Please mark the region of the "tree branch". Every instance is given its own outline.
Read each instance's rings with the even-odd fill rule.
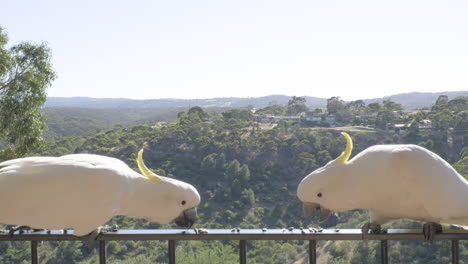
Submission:
[[[32,66],[32,63],[31,63],[20,72],[18,72],[19,68],[22,68],[19,66],[23,66],[21,64],[16,67],[15,70],[14,76],[11,80],[0,86],[0,91],[5,89],[11,84],[18,79],[18,76],[22,75],[26,72],[29,71]]]

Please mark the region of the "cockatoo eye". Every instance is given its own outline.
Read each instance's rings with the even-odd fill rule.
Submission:
[[[317,197],[322,197],[322,193],[321,192],[317,194]]]
[[[180,203],[183,205],[187,204],[186,203],[186,201],[184,200]]]

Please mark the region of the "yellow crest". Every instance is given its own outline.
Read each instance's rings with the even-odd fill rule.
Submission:
[[[351,155],[353,147],[353,145],[352,138],[345,132],[341,132],[341,136],[342,135],[345,137],[346,141],[346,147],[344,151],[342,153],[337,159],[337,162],[344,164],[346,163]]]
[[[143,149],[141,149],[138,153],[137,164],[139,169],[144,177],[149,180],[154,182],[158,182],[161,181],[161,178],[157,175],[148,169],[144,163],[143,158]]]

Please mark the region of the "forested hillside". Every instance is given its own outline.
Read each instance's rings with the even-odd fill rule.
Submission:
[[[193,107],[186,112],[179,113],[175,122],[160,125],[146,124],[129,127],[119,127],[84,137],[72,136],[52,139],[34,155],[50,155],[55,156],[72,153],[95,153],[119,158],[136,169],[135,157],[139,149],[145,147],[145,163],[158,174],[176,178],[193,184],[200,192],[202,199],[199,209],[200,220],[195,227],[216,228],[261,228],[306,227],[309,223],[303,222],[301,202],[296,198],[296,189],[299,182],[304,176],[338,156],[344,150],[345,142],[340,135],[340,131],[349,131],[355,143],[352,157],[367,147],[377,144],[412,143],[427,147],[450,161],[464,176],[468,178],[468,132],[466,128],[466,120],[460,119],[468,109],[468,99],[460,102],[435,106],[430,113],[417,112],[405,117],[409,120],[427,118],[439,119],[439,126],[425,130],[413,127],[408,130],[362,130],[346,124],[339,128],[312,128],[300,121],[281,121],[277,124],[260,124],[250,120],[250,110],[242,109],[229,110],[220,114],[198,107]],[[238,263],[237,241],[185,241],[178,243],[177,258],[180,263]],[[389,255],[392,263],[447,263],[450,259],[450,242],[436,242],[431,246],[423,242],[395,242],[390,243]],[[167,263],[165,252],[166,243],[157,241],[145,242],[124,241],[118,242],[108,242],[110,263]],[[371,242],[366,243],[345,241],[335,242],[320,241],[320,263],[376,263],[377,243]],[[249,263],[292,263],[300,260],[308,245],[299,241],[250,241],[248,245]],[[41,263],[97,263],[95,250],[89,251],[83,243],[73,242],[51,242],[42,244],[39,248]],[[366,211],[355,210],[338,214],[323,224],[323,228],[359,228],[368,218]],[[28,244],[19,242],[9,243],[0,243],[0,263],[21,263],[28,258]],[[111,220],[122,228],[171,228],[171,225],[161,225],[141,220],[119,217]],[[420,228],[419,223],[401,220],[384,227],[403,227]],[[463,261],[468,261],[468,250],[462,242],[460,248]]]
[[[201,106],[208,112],[215,112],[220,113],[227,109],[240,108],[262,108],[267,109],[277,105],[287,105],[290,97],[282,95],[267,96],[252,98],[228,98],[194,99],[190,100],[182,99],[153,99],[143,100],[75,97],[69,98],[61,98],[53,97],[48,99],[42,111],[46,116],[48,129],[47,138],[66,136],[86,136],[101,131],[109,130],[117,126],[127,127],[142,124],[152,124],[162,121],[173,121],[177,119],[177,114],[182,111],[186,111],[194,105]],[[443,94],[452,99],[462,95],[467,96],[468,91],[433,93],[419,93],[399,94],[381,98],[358,100],[345,103],[356,106],[356,102],[372,105],[386,100],[396,102],[406,109],[424,108],[428,109],[434,104],[439,96]],[[305,96],[305,107],[312,109],[317,108],[325,108],[331,100],[341,98],[333,97],[328,99]],[[271,114],[279,114],[274,112]]]
[[[50,139],[65,136],[86,136],[94,134],[98,132],[110,130],[115,127],[129,127],[142,124],[155,124],[159,122],[171,122],[177,120],[177,115],[182,111],[187,110],[187,108],[177,108],[173,107],[161,108],[82,108],[60,107],[53,107],[51,108],[44,108],[42,112],[46,115],[46,121],[48,129],[46,137]],[[224,108],[211,107],[208,112],[222,112]]]
[[[86,136],[94,134],[101,131],[106,131],[118,126],[124,126],[126,127],[141,124],[156,123],[162,121],[173,121],[177,119],[177,113],[183,109],[173,108],[158,109],[144,108],[123,108],[119,109],[115,108],[98,109],[86,108],[73,108],[68,107],[64,108],[44,108],[43,113],[47,116],[46,120],[48,128],[47,138],[67,136]]]

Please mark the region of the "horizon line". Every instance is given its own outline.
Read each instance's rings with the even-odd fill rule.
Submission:
[[[327,97],[329,98],[315,96],[305,95],[297,96],[299,95],[274,94],[270,94],[272,95],[256,96],[252,97],[232,96],[219,97],[201,98],[173,98],[169,97],[165,98],[153,98],[143,99],[120,97],[102,97],[80,96],[47,96],[47,99],[52,98],[76,99],[77,98],[89,99],[110,100],[130,100],[137,101],[160,100],[183,100],[187,101],[196,100],[202,100],[225,99],[229,98],[234,99],[254,99],[266,97],[280,96],[293,97],[293,96],[300,97],[307,97],[326,100],[330,98],[336,96]],[[411,94],[437,94],[444,95],[444,93],[464,93],[464,92],[468,93],[468,90],[461,90],[459,91],[452,91],[430,92],[421,92],[415,91],[382,96],[380,97],[368,98],[352,100],[345,100],[339,96],[342,100],[346,101],[369,100],[373,100],[382,99],[390,97]]]

